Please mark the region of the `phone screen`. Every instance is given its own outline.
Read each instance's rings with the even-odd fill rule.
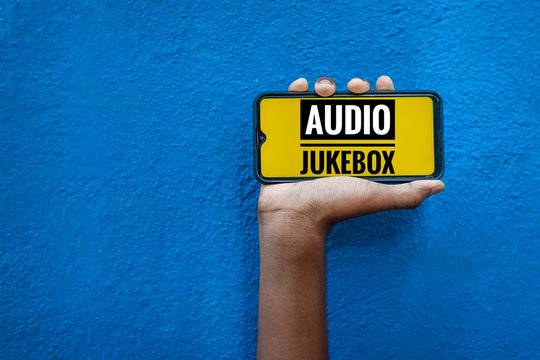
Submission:
[[[269,93],[260,95],[255,101],[255,174],[262,183],[281,182],[332,176],[356,176],[383,182],[398,182],[441,177],[443,169],[441,98],[434,92],[402,92],[398,93],[372,93],[363,95],[339,94],[326,98],[311,94]]]

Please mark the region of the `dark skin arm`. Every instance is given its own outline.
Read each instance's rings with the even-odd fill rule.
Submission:
[[[333,225],[345,219],[386,210],[416,208],[428,197],[443,190],[445,185],[439,180],[425,180],[397,185],[385,185],[358,178],[344,177],[333,177],[287,184],[263,185],[260,190],[258,208],[260,253],[259,312],[257,358],[261,360],[270,359],[328,359],[326,304],[325,238]],[[315,91],[322,96],[331,96],[336,92],[336,86],[332,79],[324,78],[315,83]],[[370,88],[368,81],[355,78],[348,83],[348,90],[354,93],[368,92]],[[381,76],[376,83],[376,90],[395,90],[392,81],[388,76]],[[289,91],[300,92],[309,90],[306,79],[299,79],[290,84]]]

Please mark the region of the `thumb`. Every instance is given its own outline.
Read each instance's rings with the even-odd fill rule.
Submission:
[[[421,180],[408,183],[392,186],[393,192],[389,192],[387,195],[388,205],[391,206],[387,209],[412,209],[416,208],[428,197],[439,193],[444,190],[445,184],[439,180]]]
[[[346,186],[340,186],[341,192],[338,203],[334,201],[328,214],[331,220],[338,221],[353,217],[387,210],[400,209],[412,209],[416,208],[427,198],[442,191],[445,186],[443,182],[439,180],[422,180],[396,185],[389,185],[353,178],[340,178],[347,182]]]

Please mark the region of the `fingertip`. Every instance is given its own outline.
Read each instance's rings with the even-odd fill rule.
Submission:
[[[335,88],[329,85],[325,84],[315,85],[315,91],[319,96],[326,97],[332,96],[335,92]]]
[[[315,88],[315,92],[320,96],[327,97],[333,95],[336,91],[336,84],[334,80],[332,78],[328,77],[320,77],[316,82],[314,88]]]
[[[294,81],[289,85],[288,90],[288,91],[293,92],[307,92],[308,90],[308,83],[307,79],[302,77]]]
[[[368,81],[360,78],[352,78],[348,83],[347,87],[348,89],[351,93],[360,94],[367,92],[370,90],[370,85]]]
[[[432,187],[430,195],[435,195],[441,192],[445,189],[445,185],[442,181],[438,180],[435,180],[436,184]]]
[[[445,184],[440,180],[418,180],[420,181],[415,181],[409,184],[414,187],[418,190],[423,193],[425,193],[428,195],[433,195],[437,194],[441,192],[445,189]]]
[[[392,79],[388,76],[386,75],[382,75],[377,79],[376,86],[376,90],[379,91],[394,91],[395,89]]]
[[[418,180],[413,182],[390,186],[393,191],[384,193],[388,195],[387,203],[391,205],[393,209],[414,209],[421,205],[427,198],[442,191],[444,188],[444,183],[439,180]]]

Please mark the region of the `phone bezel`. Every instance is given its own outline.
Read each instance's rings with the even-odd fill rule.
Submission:
[[[384,92],[373,92],[361,94],[356,94],[340,92],[335,94],[327,99],[335,97],[365,98],[376,97],[429,97],[433,100],[434,138],[434,145],[435,167],[434,171],[431,175],[391,176],[354,176],[369,180],[384,183],[399,183],[408,182],[416,180],[435,179],[440,179],[444,172],[444,152],[442,99],[439,94],[434,91],[427,90],[425,91],[406,91]],[[254,174],[258,181],[264,184],[271,184],[309,180],[334,176],[304,177],[268,178],[261,175],[261,158],[260,149],[265,140],[260,139],[261,132],[260,129],[260,103],[263,99],[270,98],[322,98],[314,92],[299,93],[283,92],[265,92],[258,95],[255,99],[253,105],[254,133]]]

